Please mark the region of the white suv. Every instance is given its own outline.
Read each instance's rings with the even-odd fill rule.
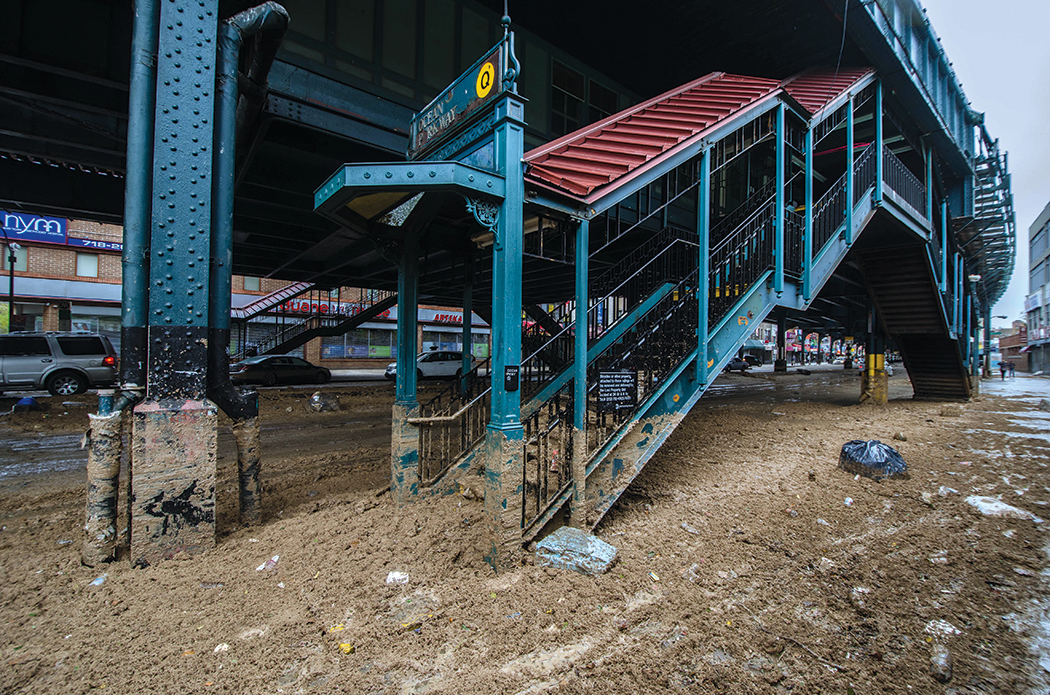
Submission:
[[[433,350],[421,353],[417,356],[417,379],[434,378],[458,378],[462,375],[463,353],[458,351]],[[395,381],[397,362],[388,364],[385,373],[385,378]],[[471,355],[470,362],[470,370],[476,366],[476,360]]]

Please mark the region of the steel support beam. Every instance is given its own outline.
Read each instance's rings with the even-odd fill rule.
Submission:
[[[813,206],[814,184],[813,152],[814,144],[812,126],[806,129],[805,142],[805,170],[804,174],[805,188],[805,212],[803,244],[802,292],[804,301],[808,303],[812,297],[813,234]]]
[[[881,206],[883,198],[884,140],[883,117],[883,92],[881,79],[876,82],[875,104],[874,108],[876,159],[876,174],[874,190],[874,206]]]
[[[587,371],[588,317],[589,295],[588,291],[589,273],[589,221],[580,219],[577,226],[576,247],[574,362],[573,367],[573,435],[572,468],[573,483],[572,524],[582,529],[587,523],[585,510],[587,505],[586,469],[587,459]]]
[[[776,120],[775,166],[776,184],[774,258],[774,290],[779,298],[783,294],[784,284],[785,258],[785,195],[784,188],[786,184],[785,175],[785,107],[782,102],[777,109]]]
[[[696,226],[698,237],[698,279],[697,288],[698,318],[697,339],[699,347],[695,378],[700,385],[708,384],[710,360],[707,347],[709,339],[710,245],[710,205],[711,191],[710,168],[710,147],[702,151],[700,163]]]
[[[521,552],[521,511],[524,474],[524,432],[521,422],[520,378],[521,342],[523,222],[524,182],[522,161],[524,145],[524,102],[515,94],[506,94],[495,107],[494,147],[497,171],[505,178],[505,195],[499,208],[493,249],[491,394],[491,409],[485,443],[485,513],[491,548],[485,559],[498,571],[518,565]]]
[[[851,93],[847,106],[846,133],[846,210],[845,241],[847,245],[851,245],[853,241],[853,209],[855,204],[854,197],[854,180],[855,176],[854,167],[854,138],[855,124],[853,95]]]
[[[408,421],[420,413],[417,398],[418,303],[419,247],[418,235],[408,231],[401,245],[398,274],[397,361],[395,396],[392,416],[391,471],[391,496],[397,506],[403,506],[411,502],[418,493],[419,481],[419,427]]]

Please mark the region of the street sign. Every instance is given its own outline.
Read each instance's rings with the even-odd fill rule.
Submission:
[[[480,114],[482,107],[495,100],[505,89],[503,78],[507,40],[503,38],[499,43],[439,95],[427,106],[413,117],[410,127],[408,154],[409,160],[418,160],[460,132]]]

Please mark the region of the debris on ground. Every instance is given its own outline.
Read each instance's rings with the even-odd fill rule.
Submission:
[[[338,397],[332,394],[323,393],[319,391],[314,393],[310,396],[309,403],[309,408],[315,412],[336,412],[340,410],[340,405]]]
[[[613,546],[584,531],[571,527],[562,527],[536,544],[536,565],[570,570],[582,574],[594,576],[605,573],[616,559],[617,549]]]
[[[839,467],[844,470],[855,475],[861,475],[878,481],[884,478],[896,478],[903,477],[907,472],[907,464],[896,449],[877,440],[851,440],[842,447],[839,459]]]
[[[1014,506],[1005,503],[995,498],[983,496],[969,496],[965,501],[976,509],[983,515],[1008,518],[1031,520],[1036,523],[1042,523],[1042,519],[1031,513]]]

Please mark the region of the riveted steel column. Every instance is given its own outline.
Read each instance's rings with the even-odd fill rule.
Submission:
[[[169,1],[161,3],[155,113],[149,294],[147,400],[135,408],[133,442],[132,561],[143,565],[174,554],[202,551],[215,543],[214,502],[217,415],[215,406],[206,399],[210,235],[211,229],[213,120],[218,2]]]
[[[812,296],[812,268],[813,246],[813,195],[814,191],[813,162],[813,137],[812,126],[807,128],[805,139],[805,171],[804,175],[805,189],[805,211],[803,243],[803,267],[802,271],[803,291],[803,300],[808,303]]]
[[[582,528],[589,523],[586,512],[587,496],[586,475],[587,453],[587,376],[588,316],[589,296],[588,292],[589,270],[589,221],[582,220],[578,222],[576,239],[575,318],[573,377],[574,428],[573,437],[572,467],[573,485],[572,522],[574,526]]]
[[[941,237],[940,280],[939,285],[941,293],[944,294],[947,288],[947,258],[948,254],[947,239],[947,206],[946,201],[941,201],[941,227],[940,231]]]
[[[414,233],[408,232],[402,244],[398,280],[397,351],[397,366],[395,398],[392,414],[391,490],[392,499],[397,506],[408,504],[418,494],[419,480],[419,428],[408,420],[419,415],[419,405],[417,399],[418,276],[419,248],[418,238]]]
[[[853,98],[851,93],[847,105],[846,138],[846,187],[845,240],[846,244],[852,244],[853,236],[854,186],[854,109]]]
[[[485,509],[491,549],[485,559],[497,570],[510,568],[520,564],[521,545],[522,499],[524,480],[524,433],[520,418],[520,390],[519,386],[521,354],[523,218],[524,186],[522,159],[524,143],[523,103],[517,95],[507,94],[495,108],[496,121],[494,139],[497,171],[505,177],[505,197],[499,209],[493,256],[491,408],[485,443],[486,478]]]
[[[698,261],[697,284],[698,319],[697,335],[698,353],[696,368],[696,381],[700,384],[707,384],[709,379],[709,362],[707,345],[709,340],[709,315],[710,269],[709,265],[710,245],[710,199],[711,195],[710,166],[710,148],[705,148],[701,154],[699,176],[696,224],[698,239]]]
[[[776,179],[775,228],[774,290],[779,298],[783,292],[785,264],[785,194],[784,189],[786,184],[785,173],[785,107],[782,102],[777,108],[775,157]]]
[[[884,143],[883,120],[883,93],[881,80],[876,82],[875,105],[874,109],[876,158],[876,173],[874,195],[874,202],[876,206],[881,205],[883,200],[883,173]]]
[[[972,297],[968,295],[966,297],[964,321],[965,319],[964,332],[966,337],[965,362],[973,372],[972,357],[972,348],[971,344],[972,338],[971,322],[972,302]]]

